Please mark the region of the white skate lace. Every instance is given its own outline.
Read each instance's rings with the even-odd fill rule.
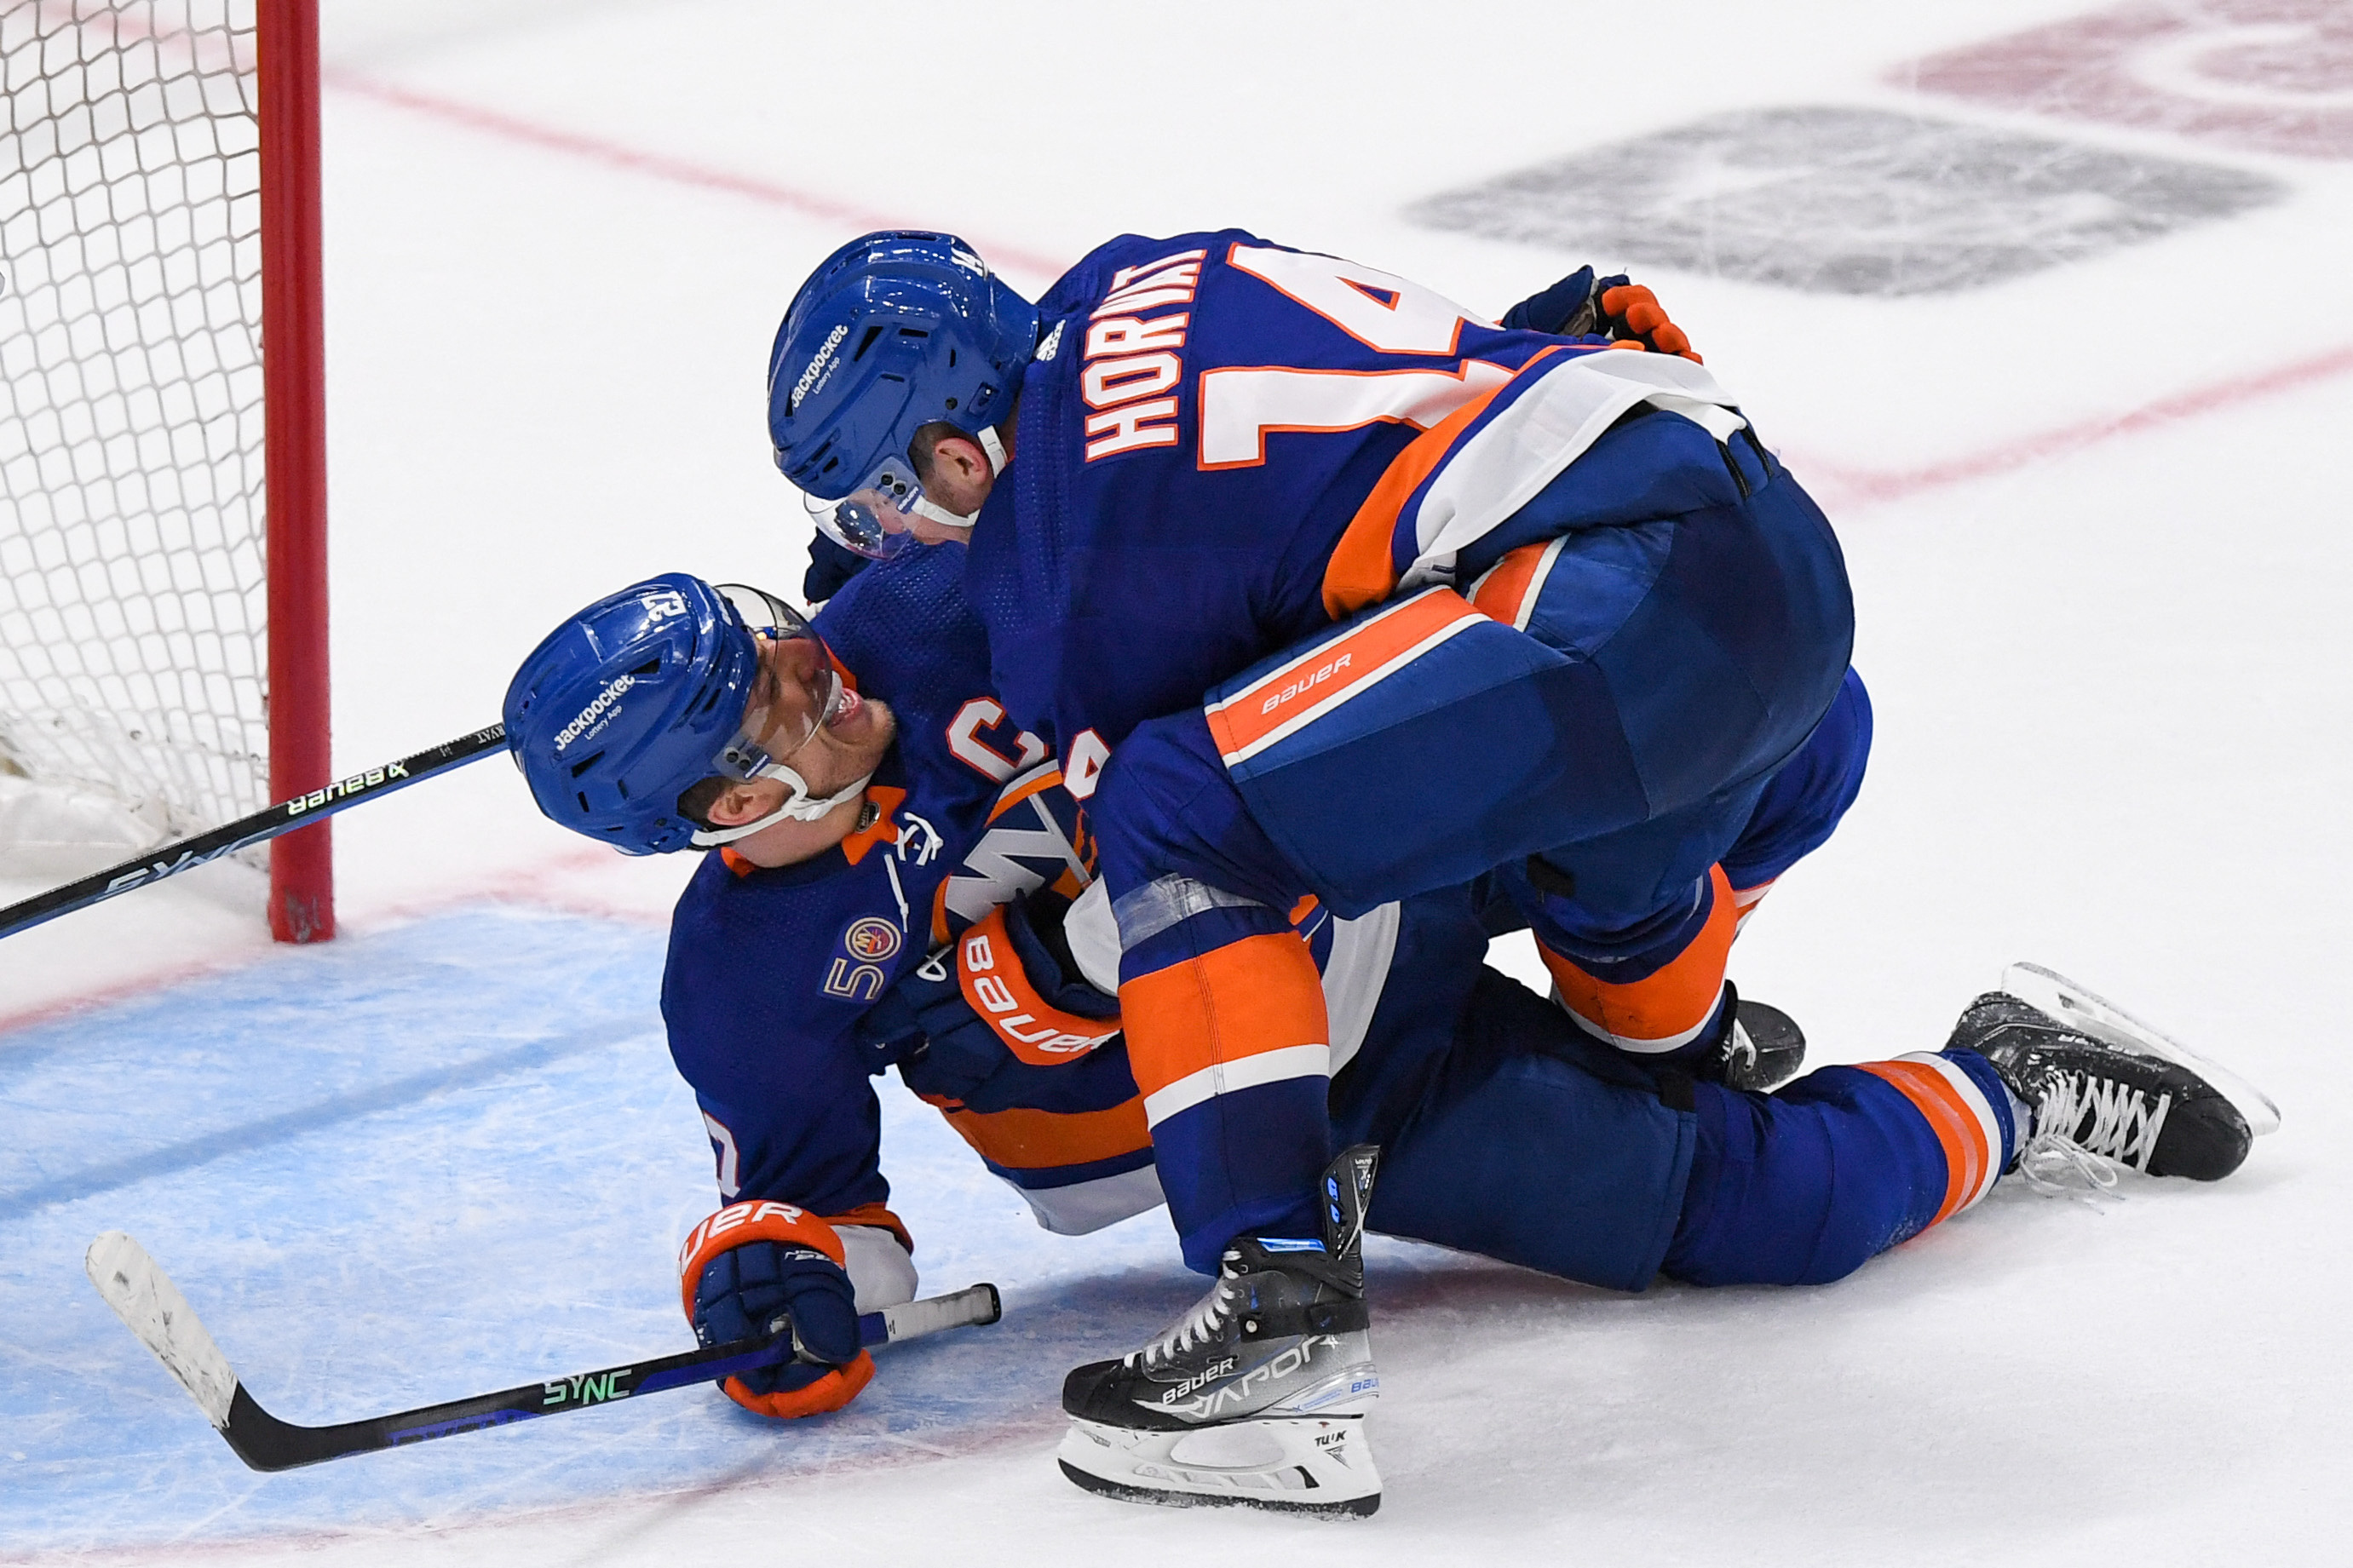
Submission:
[[[1228,1315],[1230,1282],[1222,1278],[1201,1300],[1144,1348],[1123,1358],[1126,1365],[1148,1368],[1221,1336]]]
[[[2153,1110],[2145,1092],[2114,1080],[2063,1072],[2055,1074],[2042,1094],[2033,1118],[2035,1131],[2019,1152],[2018,1169],[2031,1188],[2052,1194],[2072,1187],[2107,1190],[2116,1187],[2119,1163],[2146,1172],[2172,1102],[2169,1094],[2159,1094]]]

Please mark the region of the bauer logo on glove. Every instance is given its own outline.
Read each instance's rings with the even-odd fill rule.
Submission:
[[[839,1409],[855,1398],[875,1373],[871,1355],[861,1347],[853,1286],[846,1269],[844,1244],[831,1225],[792,1205],[767,1201],[738,1203],[716,1213],[692,1229],[681,1251],[680,1271],[682,1308],[705,1346],[789,1329],[797,1350],[795,1361],[726,1379],[722,1387],[735,1403],[764,1415],[788,1419]]]

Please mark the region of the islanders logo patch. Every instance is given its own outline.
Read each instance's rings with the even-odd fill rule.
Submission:
[[[890,921],[871,915],[853,921],[843,933],[843,942],[848,952],[856,958],[871,963],[889,960],[902,946],[902,933]]]

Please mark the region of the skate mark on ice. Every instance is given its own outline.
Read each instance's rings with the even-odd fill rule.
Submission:
[[[659,1026],[642,1018],[617,1020],[320,1100],[293,1110],[244,1122],[157,1149],[61,1174],[0,1194],[0,1219],[23,1216],[51,1205],[102,1194],[372,1115],[412,1106],[449,1091],[480,1085],[567,1057],[626,1043],[658,1033]]]

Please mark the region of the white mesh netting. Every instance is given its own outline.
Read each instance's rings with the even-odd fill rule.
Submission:
[[[259,207],[253,7],[249,0],[0,0],[0,59],[6,118],[0,124],[0,771],[112,795],[156,828],[180,833],[228,821],[268,802]]]

